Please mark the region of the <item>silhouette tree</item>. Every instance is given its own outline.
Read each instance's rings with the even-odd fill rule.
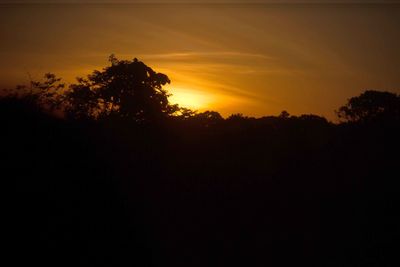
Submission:
[[[285,110],[284,110],[280,113],[279,118],[284,119],[288,119],[290,116],[289,112],[288,112]]]
[[[142,62],[136,59],[131,61],[127,60],[119,60],[112,54],[109,59],[111,66],[106,67],[101,71],[95,71],[86,78],[78,78],[78,83],[70,85],[70,90],[65,94],[67,102],[67,106],[66,111],[70,116],[79,118],[85,116],[96,118],[114,116],[131,119],[135,121],[149,121],[158,119],[172,114],[179,110],[178,105],[171,105],[168,100],[169,94],[162,87],[170,82],[169,78],[164,74],[156,72]]]
[[[15,90],[6,90],[6,98],[9,101],[17,101],[26,105],[35,106],[35,109],[48,110],[53,111],[61,108],[63,100],[63,90],[65,87],[65,83],[61,82],[62,79],[57,77],[54,73],[46,73],[41,81],[35,81],[31,80],[29,85],[18,85]]]
[[[236,114],[231,114],[227,119],[227,121],[242,121],[247,120],[250,118],[246,116],[245,116],[241,113],[234,113]]]
[[[216,125],[224,120],[223,118],[218,112],[214,111],[206,111],[204,112],[195,114],[192,118],[195,121],[200,125],[207,127],[210,127]]]
[[[328,122],[326,118],[317,115],[311,114],[303,114],[299,116],[298,119],[302,121],[309,122],[325,124],[329,123]]]
[[[341,107],[336,112],[339,118],[344,121],[351,122],[363,122],[380,119],[385,119],[398,120],[400,117],[400,96],[394,93],[377,91],[371,90],[367,90],[359,96],[350,98],[347,104]]]
[[[186,120],[191,119],[198,114],[198,112],[189,108],[183,107],[179,107],[178,111],[173,115],[177,115],[175,117],[181,120]]]

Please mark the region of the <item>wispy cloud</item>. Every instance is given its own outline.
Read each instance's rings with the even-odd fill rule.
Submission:
[[[261,54],[257,54],[244,52],[234,51],[215,51],[213,52],[209,51],[207,52],[175,52],[171,53],[153,54],[144,54],[138,55],[148,58],[153,59],[151,58],[158,59],[185,59],[190,58],[188,59],[205,58],[233,58],[231,57],[240,58],[252,58],[269,59],[273,59],[273,57]]]

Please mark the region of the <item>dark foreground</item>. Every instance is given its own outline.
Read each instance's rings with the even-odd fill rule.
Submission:
[[[7,231],[11,236],[12,265],[18,266],[237,266],[400,266],[399,251],[400,218],[399,123],[380,121],[368,124],[348,124],[334,125],[314,117],[294,118],[273,117],[255,120],[237,118],[218,122],[196,123],[169,121],[152,125],[137,125],[114,121],[92,122],[75,122],[56,119],[32,108],[16,103],[1,104],[2,139],[2,179],[5,183],[7,212]]]

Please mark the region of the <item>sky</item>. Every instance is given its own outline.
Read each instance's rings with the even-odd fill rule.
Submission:
[[[25,0],[12,4],[8,1],[0,1],[0,86],[4,88],[28,82],[30,78],[39,79],[45,72],[53,72],[70,84],[77,76],[83,76],[108,65],[108,56],[113,53],[120,59],[132,59],[136,57],[155,70],[168,75],[172,83],[165,88],[173,94],[170,101],[199,111],[214,110],[225,116],[235,113],[258,117],[266,115],[278,115],[283,109],[294,115],[315,114],[335,120],[334,110],[346,103],[347,99],[369,89],[400,93],[400,5],[392,1],[375,1],[370,3],[335,1],[253,1],[250,5],[243,0],[229,1],[154,1],[150,2],[129,0],[114,4],[110,1],[88,1],[78,4],[73,1],[43,1]]]

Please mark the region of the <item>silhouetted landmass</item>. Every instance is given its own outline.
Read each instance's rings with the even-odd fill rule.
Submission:
[[[47,74],[44,81],[33,83],[0,99],[0,114],[2,126],[2,177],[6,184],[8,232],[12,235],[10,246],[14,256],[14,265],[69,266],[374,266],[398,266],[400,212],[400,165],[400,96],[389,92],[369,91],[351,99],[336,111],[343,122],[334,124],[317,115],[292,116],[284,110],[281,115],[255,118],[234,114],[225,119],[215,111],[199,113],[170,104],[167,92],[161,87],[170,81],[166,75],[157,73],[140,61],[120,61],[111,56],[111,66],[92,74],[67,88],[54,74]]]

